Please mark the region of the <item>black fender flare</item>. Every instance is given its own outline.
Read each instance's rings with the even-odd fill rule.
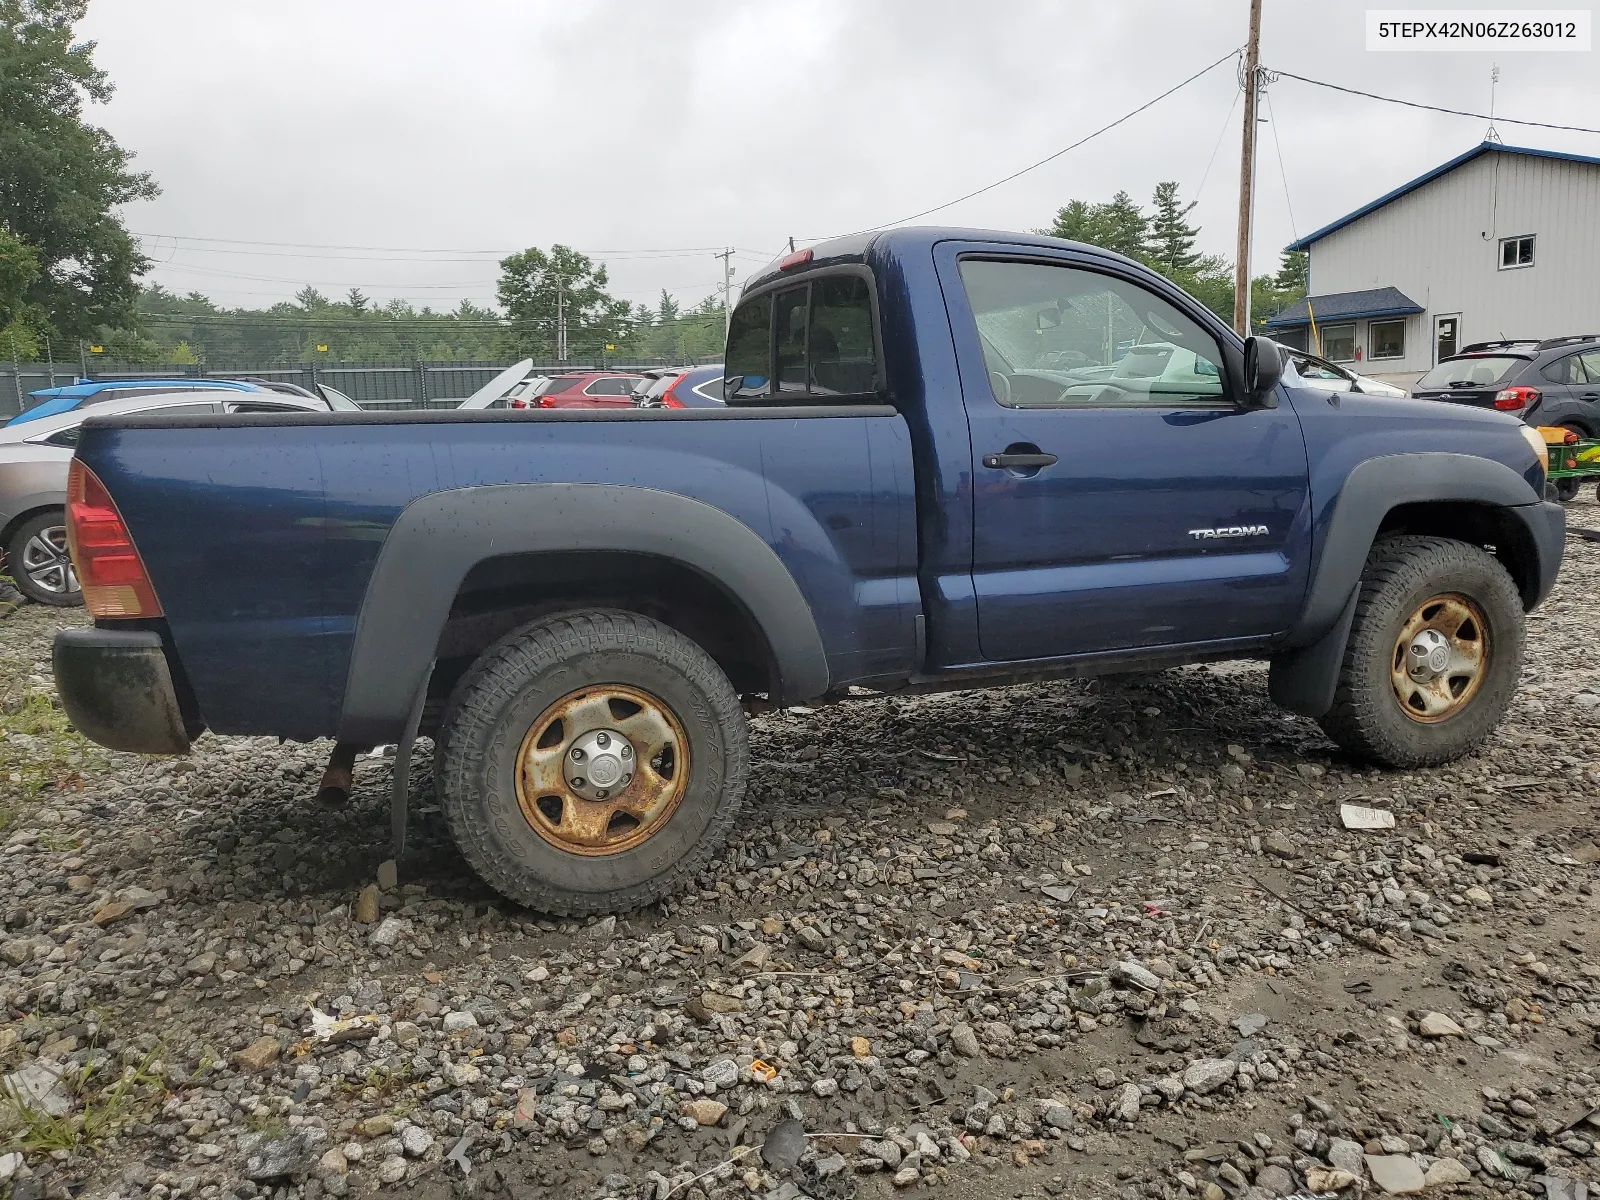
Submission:
[[[1301,615],[1270,662],[1269,695],[1281,707],[1303,715],[1320,718],[1332,707],[1340,666],[1354,617],[1359,580],[1382,520],[1397,506],[1426,502],[1461,502],[1513,508],[1539,504],[1541,498],[1516,470],[1490,458],[1443,452],[1407,452],[1367,459],[1355,465],[1345,478],[1323,537],[1324,543]]]
[[[705,576],[745,609],[768,642],[778,674],[778,704],[815,698],[828,691],[829,675],[823,643],[809,605],[788,569],[758,533],[724,511],[688,497],[645,487],[599,484],[535,483],[477,486],[431,493],[410,502],[395,521],[378,555],[357,622],[337,736],[341,742],[371,746],[395,741],[402,733],[456,595],[468,572],[481,561],[510,554],[593,550],[628,552],[670,559]]]

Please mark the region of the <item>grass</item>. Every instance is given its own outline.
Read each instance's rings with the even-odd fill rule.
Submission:
[[[165,1088],[153,1068],[160,1055],[155,1049],[136,1062],[124,1059],[115,1079],[102,1086],[94,1086],[95,1068],[86,1064],[66,1076],[73,1103],[66,1114],[56,1117],[25,1103],[12,1094],[0,1095],[0,1149],[37,1153],[78,1150],[91,1146],[155,1105]]]

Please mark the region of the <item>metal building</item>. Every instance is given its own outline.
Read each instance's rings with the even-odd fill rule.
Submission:
[[[1505,338],[1540,338],[1600,332],[1600,158],[1485,142],[1288,246],[1309,252],[1309,296],[1264,322],[1271,334],[1286,344],[1312,349],[1314,338],[1325,357],[1354,365],[1363,373],[1407,383],[1468,343]]]

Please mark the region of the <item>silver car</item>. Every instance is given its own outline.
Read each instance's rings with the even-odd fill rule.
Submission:
[[[319,398],[270,393],[190,391],[150,393],[96,404],[14,426],[0,427],[0,545],[4,552],[4,571],[28,598],[47,605],[66,606],[82,604],[80,585],[66,548],[65,509],[68,470],[82,423],[90,417],[149,412],[198,414],[329,411],[331,404]]]

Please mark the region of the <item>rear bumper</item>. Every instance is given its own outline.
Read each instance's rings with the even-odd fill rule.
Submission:
[[[94,742],[115,750],[160,754],[185,754],[192,739],[180,706],[160,635],[151,631],[121,631],[77,627],[57,634],[53,655],[54,676],[63,707],[75,727]]]
[[[1565,509],[1560,503],[1546,502],[1517,506],[1509,509],[1526,527],[1536,549],[1537,563],[1533,595],[1524,595],[1525,607],[1530,611],[1545,599],[1553,588],[1563,559],[1565,544]]]

